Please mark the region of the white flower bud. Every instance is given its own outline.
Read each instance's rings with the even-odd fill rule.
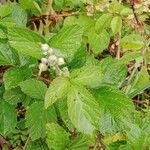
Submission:
[[[41,64],[40,62],[39,67],[40,72],[46,71],[48,67],[46,64],[42,63]]]
[[[60,57],[59,59],[58,57],[58,65],[60,66],[64,64],[65,64],[64,58]]]
[[[47,58],[42,58],[41,61],[43,64],[47,64],[48,61]]]
[[[48,49],[48,53],[50,56],[53,52],[53,49],[51,48]]]
[[[62,69],[63,73],[63,76],[67,77],[71,74],[70,73],[67,67],[63,67]]]
[[[48,63],[51,67],[52,66],[56,65],[58,60],[56,56],[54,55],[52,55],[48,57]]]
[[[47,44],[42,44],[41,47],[42,51],[44,52],[49,50],[49,45]]]

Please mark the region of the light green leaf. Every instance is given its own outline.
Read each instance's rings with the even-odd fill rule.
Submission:
[[[86,46],[82,45],[76,52],[73,57],[71,61],[69,62],[68,67],[71,69],[79,68],[83,66],[86,62],[87,58],[88,55]]]
[[[117,16],[113,18],[111,22],[111,27],[113,34],[115,34],[121,31],[122,25],[122,21],[121,17]]]
[[[4,17],[6,18],[0,19],[0,25],[8,28],[15,27],[16,23],[15,22],[12,18],[8,17]]]
[[[23,70],[26,68],[19,68],[13,67],[9,69],[4,73],[4,80],[5,88],[6,90],[14,88],[18,86],[20,82],[22,82],[26,77],[30,77],[30,74],[26,74],[24,74],[26,70],[27,72],[28,73],[29,70],[30,72],[30,69]]]
[[[27,95],[33,98],[44,100],[45,94],[47,90],[47,87],[43,82],[36,79],[30,79],[26,80],[20,83],[21,90]]]
[[[93,145],[91,143],[88,139],[87,137],[83,135],[79,135],[76,139],[72,140],[72,142],[70,144],[70,149],[73,150],[87,150],[90,145],[90,144]]]
[[[137,79],[134,85],[133,84],[133,89],[139,89],[145,85],[149,82],[149,77],[150,77],[147,70],[147,67],[143,67],[139,73],[138,74],[136,78],[137,78]]]
[[[17,115],[15,109],[15,107],[9,104],[3,100],[1,98],[0,103],[0,134],[2,134],[6,136],[6,135],[14,130],[16,126],[17,120]]]
[[[60,50],[64,53],[65,56],[69,56],[69,57],[73,55],[81,45],[83,32],[83,28],[77,25],[71,25],[73,26],[68,26],[64,27],[59,31],[57,35],[54,35],[50,41],[51,48],[52,47],[56,48]]]
[[[95,28],[96,32],[99,33],[101,32],[105,29],[111,26],[110,25],[112,19],[112,15],[110,14],[104,14],[96,21]]]
[[[8,37],[10,45],[19,52],[20,52],[27,55],[37,58],[41,58],[42,54],[41,49],[41,45],[39,44],[44,43],[45,43],[44,39],[39,35],[34,32],[27,29],[17,28],[10,28],[8,31]]]
[[[100,53],[108,47],[110,41],[110,37],[108,33],[104,30],[100,33],[98,35],[95,31],[93,27],[89,32],[88,35],[89,42],[94,53],[96,54]]]
[[[69,85],[70,87],[70,83],[68,79],[68,78],[63,77],[59,77],[55,79],[54,79],[52,83],[50,84],[49,88],[46,93],[45,98],[45,107],[47,108],[57,101],[59,99],[66,95],[68,91]]]
[[[12,11],[11,7],[9,5],[5,4],[6,5],[1,5],[0,8],[0,17],[2,18],[9,15]]]
[[[36,142],[30,141],[27,145],[26,149],[24,150],[49,150],[46,144],[47,143],[45,143],[41,141],[34,141]]]
[[[9,6],[11,7],[12,11],[10,17],[15,21],[16,27],[26,27],[27,19],[27,14],[26,10],[25,10],[21,7],[20,6],[18,3],[10,3]]]
[[[85,66],[80,69],[76,70],[72,73],[72,77],[74,78],[74,81],[80,84],[84,85],[88,87],[93,87],[98,86],[101,82],[103,77],[103,73],[101,72],[101,68],[97,66],[92,65],[89,65]]]
[[[94,98],[87,89],[81,86],[73,85],[68,93],[67,99],[68,107],[68,113],[71,121],[74,125],[80,132],[88,134],[92,134],[92,133],[96,127],[99,120],[99,109],[100,109],[98,104],[95,100]]]
[[[119,88],[121,87],[125,80],[127,75],[128,70],[127,69],[126,65],[118,63],[119,62],[112,62],[112,63],[108,65],[105,72],[104,71],[104,75],[102,81],[104,83],[110,84]]]
[[[134,107],[131,100],[121,91],[117,89],[116,89],[113,87],[107,85],[103,85],[98,88],[93,90],[93,94],[95,98],[99,104],[102,108],[100,109],[105,108],[103,109],[107,111],[105,112],[110,112],[113,118],[114,118],[118,119],[126,116],[127,117],[129,113],[131,113],[132,110],[134,110]]]
[[[16,64],[15,59],[16,61],[16,57],[14,52],[12,51],[7,42],[3,41],[3,43],[1,40],[0,45],[0,65],[12,65]]]
[[[47,139],[46,137],[47,144],[49,148],[49,149],[62,150],[67,149],[67,146],[69,142],[69,137],[65,130],[57,124],[53,123],[49,124],[46,125]]]
[[[25,96],[21,90],[20,88],[12,88],[14,89],[6,90],[5,91],[3,95],[3,97],[5,100],[6,101],[10,104],[13,105],[15,105],[20,102],[25,98]]]
[[[46,110],[44,108],[44,103],[42,102],[36,102],[32,104],[27,111],[26,116],[26,127],[27,127],[32,140],[32,141],[36,140],[40,138],[44,138],[46,134],[46,123],[50,122],[53,121],[55,121],[56,115],[53,107],[50,108]],[[51,121],[49,120],[51,119]]]
[[[137,50],[141,49],[144,45],[144,43],[142,37],[138,34],[130,34],[132,35],[128,35],[122,38],[121,41],[121,45],[124,51],[125,50]]]
[[[43,3],[45,2],[42,0],[39,1],[39,0],[19,0],[20,5],[25,9],[31,10],[33,13],[33,14],[38,15],[40,15],[39,11],[37,9],[34,4],[34,1],[39,4],[40,4],[40,1]]]

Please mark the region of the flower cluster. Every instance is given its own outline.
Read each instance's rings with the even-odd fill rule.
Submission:
[[[56,75],[59,76],[69,76],[69,71],[67,67],[65,67],[61,68],[61,66],[65,64],[64,58],[62,57],[57,56],[55,53],[53,48],[50,48],[48,44],[42,44],[41,47],[42,52],[45,56],[45,57],[41,59],[41,63],[39,65],[39,74],[40,76],[42,72],[47,70],[49,66],[50,67],[54,70],[55,70]]]

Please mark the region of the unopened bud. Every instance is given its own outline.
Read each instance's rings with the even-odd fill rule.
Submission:
[[[41,46],[41,50],[44,52],[49,50],[49,45],[47,44],[42,44]]]
[[[64,58],[60,58],[62,57],[58,58],[58,65],[60,66],[65,64]]]
[[[47,64],[48,60],[46,58],[42,58],[41,61],[42,63]]]
[[[57,64],[57,60],[58,60],[56,56],[55,55],[51,55],[50,57],[49,55],[48,62],[50,66],[53,66]]]
[[[48,66],[46,64],[42,63],[40,63],[39,66],[39,70],[42,72],[47,70]]]

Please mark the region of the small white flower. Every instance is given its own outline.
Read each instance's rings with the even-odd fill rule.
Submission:
[[[63,73],[63,76],[67,77],[71,74],[70,73],[67,67],[63,67],[62,69]]]
[[[60,57],[59,59],[58,57],[58,65],[60,66],[65,64],[64,58]]]
[[[48,49],[48,53],[50,56],[53,52],[53,49],[51,48]]]
[[[46,71],[48,67],[46,64],[42,63],[41,64],[40,62],[39,67],[40,72]]]
[[[48,61],[47,58],[42,58],[41,61],[43,64],[47,64]]]
[[[42,44],[41,46],[41,50],[44,52],[49,50],[49,45],[47,44]]]
[[[58,60],[56,56],[54,55],[52,55],[48,57],[48,62],[50,66],[55,66],[56,65]]]

